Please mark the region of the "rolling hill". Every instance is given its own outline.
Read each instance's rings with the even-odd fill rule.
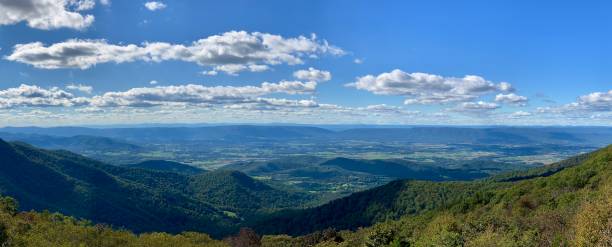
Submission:
[[[264,235],[259,242],[264,246],[525,246],[609,246],[612,242],[612,145],[595,152],[578,156],[549,166],[468,182],[436,182],[409,180],[400,180],[310,209],[277,212],[262,220],[252,222],[259,233],[283,233],[283,235]],[[92,190],[122,192],[127,189],[119,185],[134,178],[133,184],[145,186],[151,182],[181,190],[173,185],[194,183],[211,191],[201,190],[203,197],[214,197],[215,193],[236,195],[249,187],[254,190],[245,194],[248,200],[257,199],[256,191],[273,191],[272,187],[250,179],[242,173],[231,171],[222,171],[199,174],[195,178],[174,173],[153,172],[142,169],[129,169],[104,165],[67,152],[52,152],[36,149],[24,144],[0,142],[0,154],[3,159],[1,183],[4,194],[8,193],[7,186],[13,183],[12,189],[23,188],[12,193],[30,203],[36,199],[42,202],[63,197],[60,192],[53,194],[53,190],[70,193]],[[0,199],[0,241],[3,245],[19,243],[23,246],[94,246],[98,245],[107,246],[229,246],[228,242],[217,241],[202,233],[187,232],[177,235],[162,233],[135,234],[124,230],[116,230],[104,225],[96,225],[58,214],[31,212],[18,212],[16,203],[12,198],[4,197]],[[47,194],[35,191],[44,189],[34,182],[49,183],[39,179],[43,176],[58,185],[51,186]],[[97,199],[103,202],[116,204],[115,210],[130,210],[129,206],[110,199]],[[24,170],[26,175],[12,179],[20,174],[10,172],[17,167]],[[29,178],[30,187],[16,180]],[[79,190],[71,189],[70,184],[80,184]],[[219,204],[231,205],[235,203],[230,200]],[[142,204],[131,205],[147,209]],[[329,228],[352,229],[339,231]],[[97,185],[99,181],[109,185]]]
[[[383,186],[351,195],[311,209],[279,212],[253,225],[259,232],[283,234],[302,235],[330,228],[356,230],[352,232],[343,232],[342,241],[326,242],[324,246],[529,246],[568,245],[576,241],[589,243],[578,246],[596,246],[596,244],[612,243],[612,236],[608,230],[612,220],[612,145],[592,153],[578,156],[552,165],[523,172],[517,172],[469,182],[433,182],[409,180],[398,180]],[[303,243],[305,236],[293,238],[279,236],[269,237],[269,241],[279,241],[289,245]],[[357,229],[365,226],[372,226],[367,228]]]
[[[325,158],[304,155],[287,157],[266,161],[252,161],[238,162],[219,168],[225,170],[237,170],[245,173],[250,176],[269,178],[273,182],[290,185],[304,190],[318,193],[335,198],[355,192],[382,185],[396,179],[417,179],[433,181],[460,180],[470,180],[489,176],[485,172],[468,167],[460,169],[448,169],[429,164],[421,164],[399,159],[358,159],[338,157],[334,158]]]
[[[0,140],[0,193],[18,199],[21,210],[49,210],[129,229],[139,232],[154,231],[180,232],[187,230],[205,231],[216,237],[233,231],[242,218],[250,217],[259,212],[268,211],[300,205],[304,200],[310,200],[311,196],[277,190],[267,186],[239,172],[223,173],[205,173],[193,176],[170,172],[112,166],[65,151],[51,151],[35,148],[25,143],[8,143]],[[228,202],[226,194],[213,193],[218,191],[233,195],[248,195],[248,199],[258,199],[258,203],[248,204],[248,208],[241,208],[249,201],[238,201]],[[226,208],[232,208],[232,215],[227,215]]]

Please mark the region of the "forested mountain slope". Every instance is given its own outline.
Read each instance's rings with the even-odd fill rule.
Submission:
[[[397,181],[385,186],[337,200],[317,208],[282,214],[259,225],[260,230],[299,234],[330,227],[339,229],[360,227],[377,222],[374,226],[352,232],[344,231],[338,235],[327,233],[335,238],[321,238],[317,246],[603,246],[612,246],[612,156],[612,145],[590,154],[584,155],[548,167],[550,172],[539,173],[545,167],[525,177],[520,174],[515,179],[499,182],[492,179],[470,182],[443,182]],[[306,241],[312,241],[312,234],[306,236],[293,238],[286,236],[267,236],[265,242],[298,247]],[[266,225],[273,222],[275,226]]]
[[[597,151],[543,168],[519,174],[513,174],[471,182],[444,182],[396,181],[385,186],[353,195],[316,208],[298,211],[268,219],[269,225],[258,229],[277,232],[302,232],[329,227],[352,228],[377,222],[372,226],[351,231],[323,230],[296,237],[285,235],[266,235],[260,240],[254,235],[247,236],[264,246],[498,246],[611,246],[612,239],[612,145]],[[228,242],[215,241],[205,234],[188,232],[177,235],[154,233],[136,235],[126,230],[115,230],[103,225],[96,225],[57,214],[29,212],[19,212],[13,199],[5,197],[0,199],[0,243],[4,246],[228,246]],[[64,172],[49,178],[61,185],[50,188],[59,189],[71,183],[83,187],[77,191],[110,190],[114,185],[118,191],[127,190],[118,185],[134,177],[150,174],[133,183],[140,185],[153,181],[154,175],[143,169],[126,169],[97,163],[86,166],[80,163],[87,160],[70,153],[50,152],[34,149],[25,145],[0,142],[0,154],[3,159],[2,173],[7,173],[7,168],[37,168],[50,174],[49,170]],[[220,184],[231,184],[239,190],[245,187],[254,187],[267,192],[270,188],[247,179],[240,173],[222,171],[230,176]],[[196,179],[176,174],[159,183],[170,187],[199,180],[199,185],[216,184],[215,179],[205,178]],[[33,185],[15,193],[27,200],[46,198],[40,193],[34,193],[32,189],[42,189],[30,180]],[[87,184],[94,178],[100,181],[111,182],[110,188]],[[2,176],[2,187],[10,182],[21,184]],[[34,180],[42,175],[27,171]],[[117,211],[128,208],[116,206]],[[64,165],[55,164],[62,159]],[[107,171],[99,167],[114,168]],[[174,173],[158,173],[165,176]],[[30,158],[24,160],[23,154]]]
[[[203,173],[207,171],[196,167],[181,163],[177,162],[162,160],[148,160],[138,163],[125,165],[125,167],[134,168],[138,168],[157,171],[170,172],[178,173],[188,175],[193,175]]]
[[[234,231],[242,218],[286,207],[297,206],[312,198],[307,195],[277,190],[238,172],[226,173],[205,173],[191,176],[178,173],[112,166],[65,151],[49,151],[40,149],[21,143],[7,143],[0,140],[0,193],[16,198],[20,203],[21,210],[49,210],[130,229],[138,232],[149,231],[159,231],[176,232],[191,230],[203,231],[218,236]],[[248,202],[242,199],[257,200],[245,207]],[[228,201],[228,194],[237,197]],[[236,184],[247,184],[238,188]],[[219,195],[218,191],[225,192]]]

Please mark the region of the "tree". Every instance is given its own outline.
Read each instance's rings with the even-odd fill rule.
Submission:
[[[261,245],[261,237],[253,230],[249,228],[241,228],[238,234],[234,236],[232,236],[226,239],[226,241],[230,246],[235,247],[260,247]]]

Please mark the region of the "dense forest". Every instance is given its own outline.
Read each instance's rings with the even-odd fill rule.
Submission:
[[[270,219],[268,223],[275,222],[275,226],[260,226],[266,231],[282,232],[286,226],[289,232],[304,232],[318,228],[332,227],[335,221],[345,227],[356,228],[359,224],[379,222],[370,227],[338,232],[331,230],[317,231],[319,237],[316,246],[612,246],[612,145],[590,154],[579,156],[551,166],[517,174],[504,176],[501,182],[495,178],[482,181],[459,183],[428,183],[413,181],[398,181],[386,186],[345,198],[320,207]],[[309,246],[310,236],[293,237],[282,235],[264,237],[265,246]],[[412,194],[417,185],[426,194]],[[305,224],[295,225],[301,220],[307,220]],[[364,199],[368,196],[377,196],[376,199]],[[384,196],[394,202],[386,201],[379,196]],[[338,214],[333,214],[330,208],[335,208]],[[368,202],[360,203],[361,198]],[[328,221],[322,220],[326,216]]]
[[[313,199],[311,195],[276,189],[236,171],[228,172],[224,171],[204,172],[191,175],[160,170],[159,163],[151,169],[143,169],[151,163],[142,164],[137,168],[121,167],[106,164],[65,151],[52,151],[36,148],[24,143],[8,143],[0,140],[0,157],[2,161],[0,168],[0,193],[16,198],[20,203],[20,210],[48,210],[128,229],[138,232],[159,231],[176,233],[188,230],[207,232],[213,236],[220,237],[238,230],[237,226],[244,221],[261,214],[283,208],[295,208]],[[172,170],[185,168],[174,165]],[[170,169],[168,164],[160,168]]]
[[[0,204],[0,239],[4,246],[610,246],[612,242],[612,182],[611,174],[612,146],[545,167],[468,182],[439,182],[400,180],[310,209],[283,211],[277,209],[295,207],[288,202],[308,199],[296,194],[286,194],[236,171],[206,172],[189,176],[176,173],[105,165],[67,152],[36,149],[25,144],[1,142],[0,150],[4,161],[2,168],[2,193],[16,198],[4,197]],[[219,234],[218,222],[199,233],[168,227],[170,233],[132,233],[151,231],[125,225],[125,229],[111,221],[123,217],[138,223],[159,224],[176,221],[179,217],[197,215],[208,210],[203,218],[192,218],[191,224],[201,219],[222,219],[230,225],[238,221],[237,217],[270,213],[267,217],[251,218],[251,229],[233,230],[235,235]],[[66,213],[71,216],[47,212],[45,208]],[[53,186],[39,186],[54,181]],[[113,226],[94,222],[108,222]],[[193,207],[202,211],[190,211]],[[194,204],[203,201],[207,204]]]

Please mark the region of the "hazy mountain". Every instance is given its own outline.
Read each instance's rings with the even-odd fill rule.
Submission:
[[[345,158],[341,157],[328,159],[312,156],[295,156],[266,161],[237,162],[223,167],[220,169],[234,170],[238,170],[252,176],[272,176],[287,175],[297,177],[309,177],[315,179],[330,179],[340,177],[360,176],[364,177],[383,176],[394,179],[401,178],[405,178],[429,180],[437,181],[442,180],[466,180],[485,177],[489,175],[479,171],[468,170],[446,169],[438,167],[420,164],[397,159],[376,159],[370,160]]]
[[[75,152],[85,152],[93,150],[104,152],[135,152],[144,150],[140,146],[123,141],[106,137],[82,135],[70,136],[66,137],[62,136],[56,136],[36,134],[20,133],[14,133],[0,132],[0,138],[1,138],[7,141],[21,141],[39,147],[47,149],[63,149]]]
[[[608,127],[442,127],[360,128],[331,130],[323,128],[307,126],[241,125],[223,125],[221,126],[186,127],[153,127],[131,128],[100,128],[66,127],[43,128],[35,127],[11,127],[1,128],[0,132],[63,136],[88,135],[115,138],[137,143],[154,141],[161,142],[191,141],[198,140],[241,141],[303,139],[376,140],[385,140],[389,141],[398,140],[423,143],[436,143],[445,144],[449,143],[496,144],[525,144],[536,143],[559,144],[578,144],[600,146],[605,145],[612,137],[612,128]]]

